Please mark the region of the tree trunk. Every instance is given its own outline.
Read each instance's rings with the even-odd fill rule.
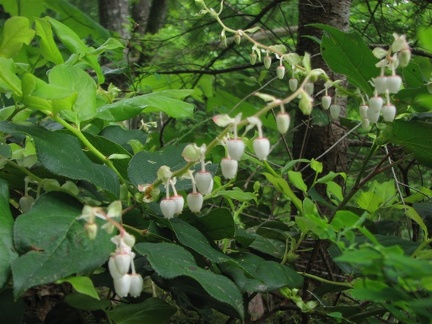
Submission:
[[[135,31],[141,35],[143,35],[146,33],[147,29],[148,22],[150,14],[151,4],[151,0],[140,0],[136,2],[135,2],[132,7],[132,17],[134,20],[136,24],[138,24],[137,28]]]
[[[101,25],[110,30],[115,32],[119,34],[120,38],[127,40],[130,38],[130,34],[129,9],[129,0],[99,0],[99,17]]]
[[[166,0],[153,0],[152,4],[149,18],[147,26],[147,32],[153,34],[157,33],[163,26],[164,25],[168,7],[168,1]]]
[[[317,23],[326,24],[347,32],[349,25],[349,19],[351,0],[299,0],[299,19],[297,52],[301,55],[308,51],[312,56],[312,66],[315,68],[319,67],[324,69],[332,80],[341,79],[341,76],[331,73],[320,55],[320,46],[317,42],[310,38],[304,36],[311,36],[320,39],[322,36],[322,30],[308,26],[306,24]],[[294,135],[294,154],[295,158],[316,158],[322,154],[344,134],[344,130],[337,121],[331,122],[328,126],[320,127],[314,124],[310,119],[298,112],[296,115],[296,124],[300,126],[298,130]],[[347,145],[346,141],[341,141],[338,145],[326,154],[320,161],[324,163],[324,172],[333,171],[337,172],[344,171],[347,164]],[[314,172],[308,168],[303,175],[309,185],[313,179]],[[346,111],[346,104],[340,101],[338,101],[342,108],[341,116],[344,116]],[[315,84],[315,94],[322,89],[323,84]],[[320,97],[315,97],[315,105],[320,105]]]

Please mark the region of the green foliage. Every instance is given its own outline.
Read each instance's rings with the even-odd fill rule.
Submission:
[[[432,65],[428,57],[414,57],[406,67],[398,67],[391,55],[401,56],[397,38],[383,57],[383,73],[401,75],[404,89],[386,96],[386,104],[394,103],[398,109],[395,122],[378,121],[360,130],[360,118],[351,112],[375,93],[372,80],[380,74],[376,57],[358,32],[345,33],[326,25],[312,25],[324,31],[320,52],[332,72],[344,74],[350,85],[331,79],[323,69],[312,69],[310,55],[291,54],[292,39],[269,44],[255,41],[256,28],[244,27],[244,19],[223,18],[222,12],[237,13],[231,6],[220,13],[198,0],[202,17],[184,23],[188,28],[197,23],[209,25],[179,38],[173,48],[165,44],[148,65],[124,59],[123,45],[97,23],[68,2],[47,0],[14,2],[6,0],[1,2],[6,12],[14,16],[4,22],[0,38],[0,284],[0,303],[17,312],[16,318],[1,318],[19,321],[25,312],[23,302],[30,290],[45,285],[62,285],[65,305],[88,315],[95,311],[114,323],[168,323],[179,309],[194,312],[209,322],[222,315],[241,322],[253,321],[249,306],[253,298],[288,309],[281,321],[292,322],[307,318],[312,321],[355,322],[394,318],[401,322],[426,321],[430,313],[431,287],[431,212],[430,168],[432,164],[430,126],[431,95],[429,87]],[[329,169],[326,158],[331,149],[312,159],[290,160],[294,129],[279,135],[277,113],[299,113],[299,97],[310,106],[313,127],[329,126],[335,118],[311,102],[321,95],[306,93],[306,83],[318,81],[348,98],[348,117],[341,122],[361,144],[357,152],[351,147],[352,165],[343,172]],[[227,67],[242,65],[252,49],[254,53],[266,52],[300,82],[297,89],[289,89],[287,81],[274,78],[276,66],[263,70],[259,64],[226,75]],[[228,41],[242,40],[237,53],[206,66],[205,75],[187,70],[207,64],[214,51],[205,59],[191,48],[208,53],[208,43],[222,31]],[[162,70],[166,59],[183,51],[191,47],[182,60],[193,60],[194,64],[185,64],[184,71],[168,73]],[[245,149],[239,162],[228,157],[227,138],[244,141]],[[195,190],[203,185],[198,176],[210,173],[212,190],[202,197]],[[418,28],[418,39],[425,50],[430,50],[430,28]],[[257,140],[269,139],[269,156],[258,158]],[[109,54],[117,57],[123,70],[100,65]],[[168,25],[159,35],[144,36],[154,40],[175,35],[178,31]],[[196,11],[192,4],[175,5],[174,17],[184,18],[182,10]],[[259,3],[243,8],[256,16],[262,12]],[[266,309],[258,316],[279,317]],[[192,208],[196,198],[203,200],[203,206]],[[56,13],[44,18],[46,8]],[[136,51],[133,38],[127,48]],[[93,37],[93,46],[88,46],[87,36]],[[137,130],[128,128],[139,119]],[[234,176],[223,177],[234,168]]]

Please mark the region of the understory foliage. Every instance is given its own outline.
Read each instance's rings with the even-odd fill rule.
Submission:
[[[42,286],[61,287],[63,304],[77,314],[117,323],[165,323],[186,312],[209,322],[269,320],[350,323],[381,321],[409,323],[429,321],[432,308],[431,196],[432,136],[431,112],[432,108],[431,59],[413,55],[408,38],[395,33],[390,44],[370,49],[358,32],[345,33],[326,25],[313,25],[324,32],[320,53],[332,71],[345,76],[349,84],[329,78],[323,69],[311,67],[310,53],[300,56],[281,45],[253,39],[259,28],[233,29],[221,19],[224,7],[210,8],[204,0],[197,0],[194,14],[217,23],[222,43],[233,42],[247,48],[251,66],[261,69],[260,86],[243,101],[228,91],[237,84],[228,84],[225,91],[214,92],[212,78],[204,77],[185,88],[157,74],[153,67],[132,74],[104,61],[124,62],[125,44],[98,27],[92,28],[93,37],[91,45],[65,21],[51,17],[16,16],[11,6],[4,7],[12,15],[2,25],[0,43],[0,262],[0,302],[4,323],[23,322],[28,294]],[[351,166],[346,173],[326,172],[320,160],[327,152],[311,160],[290,158],[294,114],[309,115],[317,128],[339,120],[353,146],[349,150]],[[432,28],[418,28],[416,46],[425,54],[432,52]],[[71,8],[64,2],[45,1],[59,13]],[[347,117],[340,115],[342,98],[348,98]],[[315,179],[303,179],[303,168],[313,169]],[[139,120],[139,129],[129,129],[132,119]],[[90,20],[76,12],[67,11],[75,18]],[[277,82],[280,88],[276,93],[268,82]],[[128,75],[116,84],[117,75]],[[314,84],[324,84],[324,89],[317,89]]]

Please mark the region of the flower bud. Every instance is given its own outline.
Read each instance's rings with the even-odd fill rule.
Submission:
[[[85,230],[89,239],[92,240],[94,240],[96,237],[98,228],[97,224],[93,223],[86,223],[84,227]]]
[[[245,145],[242,139],[229,139],[226,144],[229,157],[230,157],[235,160],[239,161],[244,153]]]
[[[165,218],[169,219],[173,218],[177,210],[177,204],[175,201],[175,200],[169,198],[165,198],[161,200],[160,204],[160,208],[162,213]]]
[[[312,107],[313,101],[313,99],[305,92],[303,92],[300,99],[299,103],[299,107],[303,114],[306,115],[310,115],[312,111],[313,105]]]
[[[253,142],[253,148],[256,155],[260,160],[266,160],[268,155],[269,155],[270,149],[270,143],[268,139],[264,137],[260,137],[262,138],[255,138]]]
[[[398,54],[399,66],[401,67],[405,67],[409,64],[411,57],[411,50],[408,48],[404,48],[406,49],[402,49]]]
[[[382,97],[376,96],[369,98],[369,108],[368,112],[370,111],[374,113],[378,112],[378,114],[381,110],[383,104],[383,100]]]
[[[279,112],[276,117],[276,120],[277,128],[280,134],[284,134],[288,131],[290,124],[290,117],[288,113],[284,112],[285,113]]]
[[[257,57],[256,53],[252,52],[250,55],[250,63],[251,65],[255,65],[256,61],[257,61]]]
[[[169,198],[175,202],[176,209],[175,207],[175,214],[178,215],[182,213],[184,205],[184,198],[180,195],[175,195],[177,196],[171,196],[173,197]]]
[[[22,212],[23,213],[24,213],[28,212],[31,208],[34,202],[34,198],[32,196],[26,195],[24,196],[22,196],[19,200],[19,205]]]
[[[131,261],[131,257],[130,253],[123,253],[119,252],[114,255],[114,259],[116,267],[117,270],[120,275],[123,275],[129,272],[130,265]]]
[[[387,104],[382,107],[382,114],[384,121],[388,122],[392,122],[394,120],[396,113],[396,109],[394,105],[390,104]]]
[[[294,78],[290,78],[289,81],[289,89],[293,92],[297,90],[298,86],[298,79]]]
[[[239,33],[235,33],[234,38],[235,43],[238,45],[241,43],[241,37]]]
[[[304,86],[304,88],[307,94],[311,96],[314,92],[314,84],[311,82],[306,82]]]
[[[385,76],[379,76],[374,79],[374,81],[375,89],[378,94],[381,94],[386,92],[387,88],[387,79],[389,79]]]
[[[123,274],[120,274],[117,268],[115,261],[115,257],[113,256],[112,255],[109,259],[108,266],[109,271],[112,278],[115,279],[119,278],[123,276]]]
[[[391,75],[393,76],[388,77],[386,82],[389,93],[393,93],[394,94],[398,93],[400,89],[402,84],[402,80],[400,76],[396,75]]]
[[[380,111],[377,112],[372,110],[370,107],[367,112],[367,118],[373,125],[373,123],[377,123],[379,119],[380,113]]]
[[[331,104],[332,98],[332,97],[328,95],[326,95],[321,98],[321,102],[323,109],[327,110],[327,108],[328,110]]]
[[[236,177],[238,166],[238,161],[234,159],[228,158],[223,158],[221,162],[221,170],[224,177],[228,179],[231,179]]]
[[[341,109],[340,105],[336,104],[332,104],[330,107],[330,114],[333,119],[338,119],[341,111]]]
[[[283,79],[285,74],[285,67],[283,65],[279,65],[281,66],[278,66],[276,70],[278,78],[281,79]]]
[[[132,297],[136,298],[140,296],[143,288],[143,279],[141,275],[142,274],[136,274],[136,273],[130,275],[131,279],[130,284],[129,293]]]
[[[203,204],[203,197],[201,193],[197,192],[193,193],[189,193],[187,197],[188,206],[190,210],[194,213],[196,213],[200,212],[201,209]]]
[[[368,130],[370,126],[370,122],[369,119],[365,118],[364,119],[363,118],[361,122],[362,124],[362,129],[364,130]]]
[[[363,119],[367,118],[367,114],[369,107],[366,105],[363,104],[359,106],[359,112],[361,119]]]
[[[201,155],[200,148],[194,143],[190,144],[189,144],[183,149],[182,156],[187,162],[195,162],[199,161]]]
[[[195,174],[195,180],[198,191],[203,195],[208,195],[206,194],[212,193],[211,192],[213,188],[213,178],[211,173],[207,171],[201,171]]]
[[[130,289],[131,281],[131,276],[128,274],[126,274],[118,278],[114,278],[114,286],[116,294],[121,297],[127,297],[128,294]]]
[[[272,59],[271,61],[271,57],[267,55],[268,56],[265,56],[263,60],[264,66],[267,69],[269,69],[271,65]]]

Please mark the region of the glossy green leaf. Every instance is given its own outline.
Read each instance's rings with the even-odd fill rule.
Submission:
[[[9,58],[14,57],[20,51],[23,44],[29,45],[35,34],[35,31],[30,28],[30,22],[27,18],[23,17],[16,16],[8,19],[4,24],[3,31],[1,35],[0,46],[0,57]]]
[[[40,47],[41,53],[47,60],[56,64],[60,64],[63,63],[63,58],[54,40],[52,29],[50,24],[46,20],[39,18],[35,18],[35,25],[36,35],[40,37]]]
[[[95,240],[89,240],[84,229],[84,224],[75,219],[81,214],[82,206],[68,196],[55,193],[49,193],[40,197],[29,212],[20,216],[15,222],[14,235],[16,248],[23,254],[11,264],[14,281],[14,297],[20,296],[24,291],[33,286],[51,282],[79,272],[91,271],[105,262],[108,258],[113,249],[113,245],[110,241],[110,237],[103,231],[99,231]]]
[[[133,130],[125,129],[117,125],[111,125],[106,127],[98,134],[109,140],[120,145],[124,148],[131,153],[133,152],[130,142],[132,140],[142,144],[143,145],[145,144],[147,139],[147,135],[143,132],[139,130]]]
[[[176,218],[169,221],[171,227],[180,243],[185,246],[204,256],[210,260],[214,262],[218,263],[226,261],[228,257],[217,249],[211,246],[208,240],[199,230],[178,218]]]
[[[6,181],[0,178],[0,289],[4,287],[8,280],[10,276],[10,267],[13,260],[17,258],[18,255],[15,251],[13,244],[13,236],[12,238],[14,220],[9,208],[9,192],[8,185]]]
[[[21,80],[16,76],[15,71],[14,61],[11,59],[7,59],[0,56],[0,90],[3,92],[11,92],[17,97],[22,97],[21,84]]]
[[[134,117],[140,114],[147,105],[142,105],[137,102],[140,100],[132,100],[138,97],[133,97],[135,98],[123,99],[111,104],[107,104],[102,106],[97,109],[97,118],[112,122],[123,121]]]
[[[35,141],[38,159],[44,167],[55,174],[77,180],[86,180],[105,190],[110,192],[117,196],[119,195],[119,181],[117,175],[110,169],[106,166],[91,162],[83,152],[80,144],[76,138],[70,135],[60,132],[52,132],[40,127],[15,125],[7,122],[0,122],[0,130],[9,133],[24,133],[32,136]]]
[[[224,273],[228,273],[234,280],[242,292],[252,293],[253,292],[269,292],[284,287],[295,288],[300,286],[304,279],[294,270],[284,265],[273,261],[268,261],[256,255],[247,253],[239,253],[231,255],[236,262],[237,263],[228,262],[221,265],[221,268]]]
[[[413,153],[420,163],[424,164],[425,166],[432,167],[432,150],[430,149],[432,146],[432,123],[419,121],[409,121],[397,120],[392,123],[388,124],[379,139],[379,143],[388,143],[388,142],[401,145],[409,152]]]
[[[279,259],[283,259],[284,255],[286,251],[286,242],[269,238],[265,238],[261,236],[257,235],[256,234],[255,240],[248,247],[258,251],[271,256],[274,258]]]
[[[92,281],[89,277],[83,276],[71,276],[73,277],[69,277],[56,281],[59,283],[66,282],[70,283],[75,290],[79,293],[83,294],[98,300],[100,299],[98,294],[96,291]]]
[[[213,240],[220,240],[226,238],[232,238],[235,233],[235,225],[232,214],[228,209],[224,208],[214,208],[208,213],[200,217],[192,216],[193,218],[188,221],[202,233],[208,237]]]
[[[325,61],[334,72],[346,75],[349,82],[360,89],[368,95],[372,95],[374,87],[368,82],[379,74],[379,69],[374,66],[377,60],[363,40],[360,34],[356,32],[346,33],[327,25],[319,24],[312,24],[313,27],[319,28],[325,31],[321,44],[321,52]]]
[[[157,177],[157,172],[160,167],[164,165],[168,166],[173,170],[177,169],[186,164],[186,163],[181,154],[184,148],[184,144],[180,146],[168,146],[155,152],[147,152],[143,151],[138,153],[131,159],[128,170],[129,177],[133,184],[137,185],[142,184],[148,184],[153,182]]]
[[[3,9],[12,16],[20,16],[28,18],[31,22],[34,17],[38,17],[42,15],[46,11],[46,7],[45,0],[22,0],[18,1],[14,0],[1,0]]]
[[[54,67],[49,74],[49,80],[51,84],[58,86],[78,94],[75,102],[72,108],[77,114],[78,120],[82,122],[93,118],[96,114],[96,93],[97,87],[95,82],[88,74],[78,67],[62,64]]]
[[[402,209],[405,211],[405,215],[411,219],[418,224],[421,229],[424,233],[424,237],[426,238],[429,236],[428,233],[428,229],[423,219],[416,210],[416,209],[410,206],[406,205],[395,205],[391,207],[397,209]]]
[[[169,323],[170,317],[176,313],[177,309],[166,302],[158,298],[148,298],[144,302],[136,304],[125,304],[119,305],[108,312],[108,317],[117,324],[136,324],[141,323],[152,324]]]
[[[233,282],[226,277],[201,268],[197,265],[192,255],[183,248],[177,245],[169,243],[140,243],[135,246],[136,250],[147,258],[154,270],[162,277],[167,279],[174,278],[181,276],[186,276],[191,278],[198,282],[207,293],[213,298],[234,308],[242,320],[244,317],[243,301],[240,292]]]

